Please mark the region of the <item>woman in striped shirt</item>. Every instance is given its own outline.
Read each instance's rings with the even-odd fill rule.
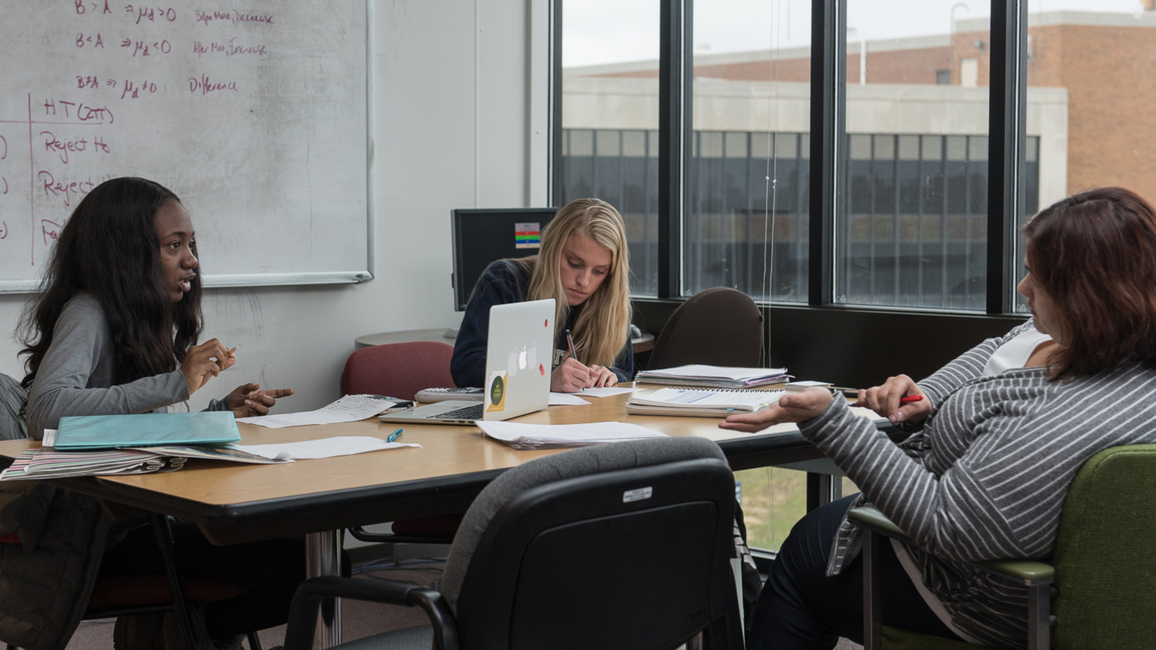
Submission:
[[[840,636],[862,641],[861,567],[858,529],[846,521],[845,511],[869,500],[907,532],[915,544],[884,546],[884,623],[916,631],[1015,649],[1026,645],[1026,594],[965,562],[1010,557],[1042,560],[1052,553],[1062,503],[1071,480],[1084,461],[1102,449],[1118,445],[1156,442],[1156,297],[1156,214],[1145,200],[1122,188],[1105,188],[1074,195],[1042,211],[1025,226],[1027,273],[1016,289],[1026,297],[1034,319],[998,339],[988,339],[918,384],[903,375],[860,393],[859,400],[894,422],[921,427],[899,446],[824,390],[787,395],[776,405],[754,414],[731,416],[720,427],[754,432],[777,422],[798,422],[804,436],[839,465],[863,492],[811,512],[796,525],[780,551],[757,606],[751,648],[832,648]],[[919,394],[925,399],[900,406],[900,397]]]

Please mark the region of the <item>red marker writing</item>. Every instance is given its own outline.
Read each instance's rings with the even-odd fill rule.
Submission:
[[[923,395],[912,395],[900,398],[900,404],[904,404],[916,402],[923,400]],[[857,407],[862,405],[857,401],[852,405]]]

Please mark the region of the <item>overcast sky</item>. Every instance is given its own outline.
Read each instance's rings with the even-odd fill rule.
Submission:
[[[564,66],[586,65],[658,58],[659,0],[564,0]],[[696,51],[728,52],[800,46],[810,43],[810,0],[696,0],[694,22]],[[955,20],[990,16],[990,3],[973,0],[848,0],[848,27],[857,30],[851,35],[852,41],[863,37],[869,40],[921,35],[950,33],[953,9]],[[1029,13],[1064,9],[1135,14],[1142,12],[1140,0],[1029,0]]]

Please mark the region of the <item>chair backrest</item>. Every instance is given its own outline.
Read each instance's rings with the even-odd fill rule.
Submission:
[[[697,293],[677,308],[657,337],[647,365],[647,369],[659,369],[691,364],[705,364],[730,367],[758,367],[762,366],[763,317],[752,299],[741,291],[726,287],[717,287]]]
[[[341,394],[377,394],[412,400],[417,392],[426,388],[455,386],[450,371],[450,363],[453,352],[453,346],[440,342],[418,341],[371,346],[355,350],[347,360],[341,378]]]
[[[0,440],[24,439],[28,437],[25,420],[21,413],[28,397],[27,390],[22,387],[18,381],[4,374],[0,374]]]
[[[483,490],[463,519],[448,559],[441,590],[456,614],[462,647],[644,649],[673,648],[705,628],[711,638],[729,639],[727,647],[741,647],[735,583],[728,557],[733,554],[733,476],[717,445],[703,438],[664,438],[588,447],[538,459],[506,472]]]
[[[1147,444],[1114,447],[1101,451],[1085,462],[1070,486],[1063,506],[1052,563],[1055,568],[1057,594],[1051,606],[1057,620],[1052,639],[1053,649],[1137,647],[1149,643],[1156,635],[1156,544],[1156,445]]]

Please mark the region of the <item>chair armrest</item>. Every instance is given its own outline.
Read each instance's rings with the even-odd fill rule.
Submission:
[[[432,544],[452,545],[453,541],[453,535],[442,535],[432,534],[428,536],[420,535],[402,535],[390,533],[371,533],[363,527],[350,527],[346,529],[352,537],[360,541],[372,543]]]
[[[291,605],[289,623],[286,633],[284,650],[308,650],[312,648],[322,598],[337,597],[406,606],[420,606],[425,610],[431,621],[434,632],[435,650],[457,650],[459,645],[455,619],[442,595],[438,592],[413,583],[384,580],[361,580],[333,577],[319,577],[304,581],[296,591]]]
[[[972,562],[968,563],[984,570],[1018,580],[1024,584],[1030,586],[1051,583],[1054,577],[1054,568],[1050,565],[1039,561],[1007,559]],[[853,508],[848,511],[848,517],[867,530],[906,542],[914,543],[905,532],[874,506],[867,505]]]
[[[848,511],[848,517],[864,528],[887,536],[910,542],[912,541],[905,532],[874,506],[867,505],[853,508]]]
[[[1054,578],[1054,569],[1051,565],[1037,561],[1004,559],[978,562],[974,564],[995,573],[1019,579],[1026,585],[1043,584],[1050,583]]]

